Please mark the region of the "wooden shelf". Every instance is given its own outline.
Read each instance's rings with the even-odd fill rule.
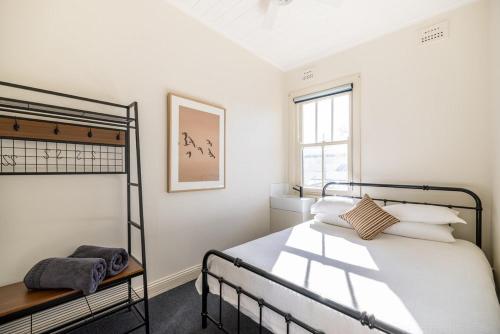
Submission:
[[[0,324],[17,318],[18,313],[20,317],[30,312],[34,312],[54,306],[83,296],[82,291],[63,289],[39,290],[28,290],[25,286],[23,282],[16,283],[0,287]],[[126,281],[127,279],[141,275],[144,271],[141,265],[130,257],[128,266],[124,271],[117,275],[106,279],[99,285],[99,290]]]

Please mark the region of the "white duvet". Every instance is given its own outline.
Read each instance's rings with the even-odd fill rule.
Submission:
[[[458,240],[454,243],[446,243],[413,239],[391,235],[382,234],[374,240],[366,241],[359,238],[354,230],[311,221],[230,249],[226,253],[312,291],[326,298],[370,314],[374,314],[376,318],[411,333],[500,334],[500,306],[497,299],[490,265],[480,249],[468,241]],[[210,271],[245,289],[315,328],[328,333],[375,333],[356,321],[309,299],[216,257],[210,257],[209,262]],[[263,324],[274,333],[285,333],[285,323],[282,317],[265,308],[263,315]],[[242,296],[241,309],[245,314],[258,321],[258,306],[253,300]],[[223,299],[236,306],[237,300],[234,290],[226,286],[223,290]],[[211,293],[218,294],[218,282],[210,277],[209,284]],[[307,333],[300,328],[292,325],[290,333]],[[195,284],[201,293],[201,276]]]

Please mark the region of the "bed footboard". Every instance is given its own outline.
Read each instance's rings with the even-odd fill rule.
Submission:
[[[304,288],[284,280],[276,276],[247,263],[238,258],[235,258],[220,251],[214,250],[209,250],[203,258],[202,277],[202,328],[206,328],[209,320],[215,324],[223,333],[229,333],[224,327],[222,320],[222,286],[225,285],[230,287],[236,291],[237,295],[237,333],[240,333],[240,321],[241,315],[240,306],[241,294],[255,301],[259,308],[259,333],[262,333],[263,326],[262,321],[262,317],[263,309],[266,308],[283,317],[283,320],[286,324],[286,334],[290,333],[290,324],[293,323],[307,331],[314,334],[318,334],[325,333],[320,330],[314,328],[300,320],[290,313],[285,312],[270,304],[262,298],[251,293],[243,287],[233,284],[217,274],[210,272],[208,265],[208,257],[213,256],[218,257],[224,260],[232,263],[241,270],[247,270],[264,278],[302,295],[343,314],[359,321],[362,326],[367,326],[371,329],[377,329],[383,333],[398,334],[405,334],[407,333],[388,324],[376,319],[374,315],[352,309],[320,296]],[[207,304],[209,291],[208,280],[208,276],[211,276],[217,280],[219,284],[219,315],[218,320],[209,314]]]

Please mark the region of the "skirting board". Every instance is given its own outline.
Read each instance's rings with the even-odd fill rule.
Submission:
[[[173,274],[164,277],[157,280],[153,281],[148,284],[148,288],[149,298],[151,298],[172,289],[188,282],[197,278],[201,272],[202,265],[200,264],[185,269]],[[142,295],[143,291],[143,286],[141,285],[133,288],[138,294]]]

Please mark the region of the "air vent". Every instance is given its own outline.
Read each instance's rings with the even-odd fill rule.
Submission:
[[[314,77],[314,73],[312,69],[308,69],[303,72],[302,79],[304,81],[308,81],[313,79]]]
[[[446,39],[448,36],[448,23],[449,22],[445,21],[440,23],[424,29],[421,32],[419,38],[419,45],[427,45],[439,41]]]

